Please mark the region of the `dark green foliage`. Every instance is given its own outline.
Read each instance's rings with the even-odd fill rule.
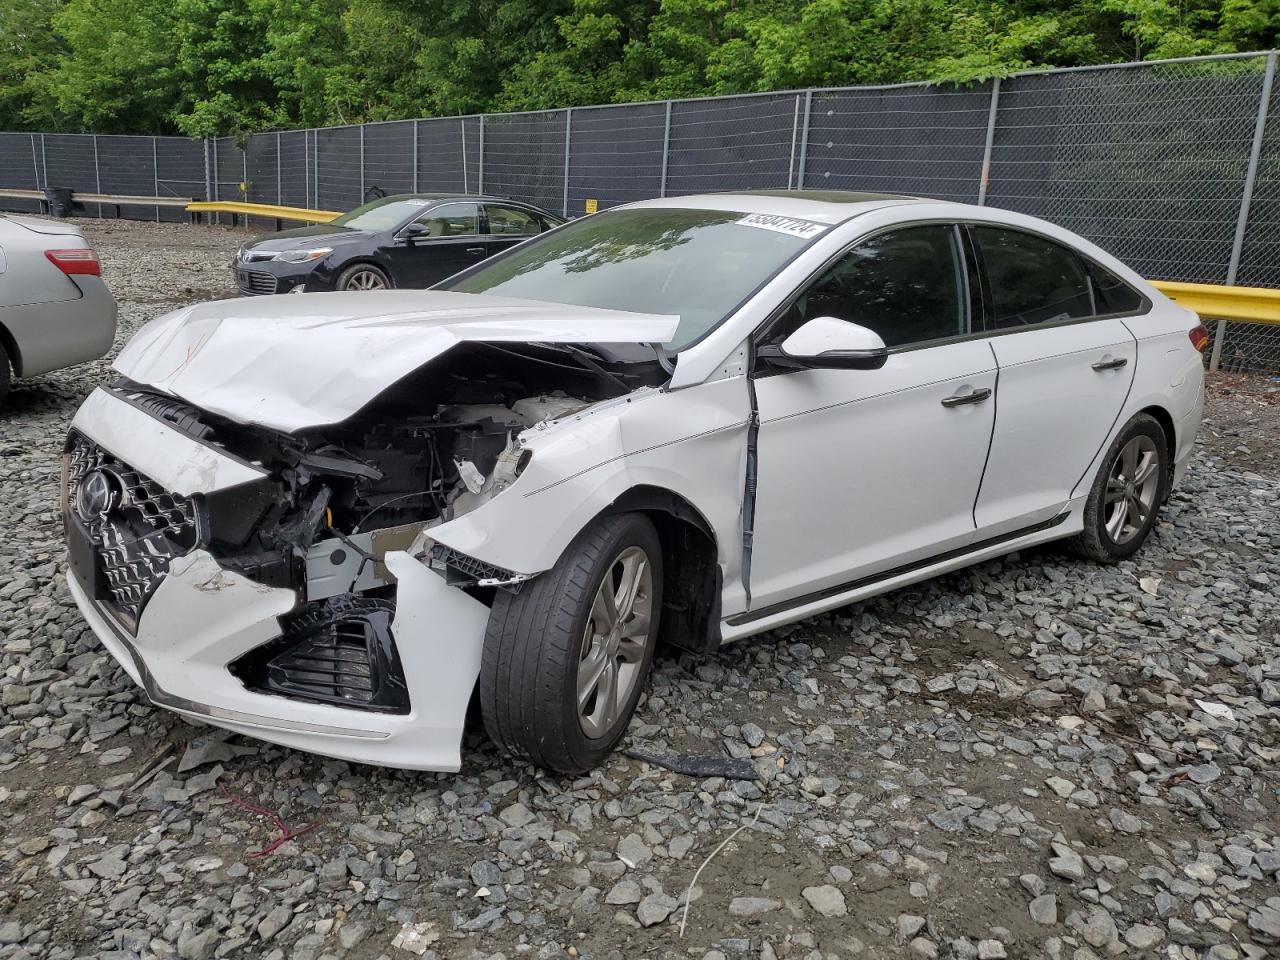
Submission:
[[[0,0],[0,129],[83,130],[132,133],[235,134],[259,129],[821,86],[925,80],[975,81],[1037,65],[1070,65],[1261,49],[1273,45],[1280,23],[1280,0],[734,0]]]

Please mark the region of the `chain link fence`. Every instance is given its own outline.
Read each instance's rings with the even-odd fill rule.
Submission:
[[[0,210],[37,211],[37,199],[4,196],[4,191],[66,187],[82,193],[222,199],[344,210],[379,196],[411,191],[478,192],[520,199],[570,217],[645,198],[730,190],[833,189],[909,194],[1010,208],[1060,223],[1120,257],[1151,279],[1280,287],[1280,86],[1274,83],[1276,54],[1263,53],[1024,73],[989,83],[960,86],[917,84],[763,94],[394,122],[250,135],[247,140],[0,133]],[[1280,326],[1234,323],[1214,325],[1215,354],[1226,369],[1280,371]],[[122,208],[125,216],[178,219],[183,211],[140,203]]]

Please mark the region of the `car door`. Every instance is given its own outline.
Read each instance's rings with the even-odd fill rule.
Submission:
[[[877,370],[779,370],[758,366],[753,372],[758,418],[756,445],[757,472],[750,577],[752,611],[802,598],[968,544],[975,533],[972,513],[991,436],[996,378],[992,350],[984,340],[971,338],[971,281],[961,231],[952,224],[900,227],[859,242],[800,292],[760,340],[777,343],[806,320],[825,315],[858,323],[879,333],[891,350],[886,364]]]
[[[512,205],[485,203],[485,208],[487,227],[487,242],[491,256],[543,231],[545,226],[541,218],[532,212]]]
[[[479,204],[472,202],[448,202],[431,208],[412,223],[419,226],[419,234],[413,235],[406,229],[400,229],[386,251],[396,287],[426,288],[486,258],[489,253],[485,237],[481,234]]]
[[[1062,512],[1071,493],[1105,441],[1127,397],[1136,365],[1136,341],[1110,301],[1104,284],[1121,282],[1068,247],[1036,233],[989,225],[974,225],[969,230],[982,267],[988,329],[999,371],[995,427],[990,454],[974,512],[975,521],[983,536],[999,535],[1050,520]]]

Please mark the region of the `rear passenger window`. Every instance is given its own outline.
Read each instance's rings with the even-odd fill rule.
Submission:
[[[963,269],[956,245],[956,231],[952,226],[930,225],[890,231],[860,243],[824,273],[796,301],[775,330],[775,338],[780,340],[811,318],[830,316],[865,326],[879,334],[889,348],[963,335],[967,330]]]
[[[991,303],[990,329],[1003,329],[1089,317],[1095,315],[1090,277],[1086,274],[1083,262],[1075,253],[1054,241],[1025,232],[982,226],[972,228],[972,234],[985,266]]]
[[[1132,313],[1140,309],[1144,298],[1139,292],[1105,268],[1093,262],[1087,262],[1086,267],[1093,288],[1096,310],[1099,315]]]

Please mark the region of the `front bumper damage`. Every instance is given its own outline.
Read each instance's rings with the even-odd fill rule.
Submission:
[[[83,543],[67,574],[72,595],[93,632],[153,703],[192,718],[272,742],[341,759],[413,769],[453,771],[460,767],[460,744],[467,707],[478,674],[488,607],[428,567],[425,559],[402,549],[386,553],[382,560],[396,588],[390,632],[408,703],[396,709],[355,708],[272,694],[255,688],[236,675],[235,664],[278,641],[302,601],[297,591],[267,584],[225,567],[206,549],[199,546],[167,558],[159,571],[143,571],[151,577],[135,617],[121,615],[119,597],[84,558]],[[256,480],[255,468],[197,441],[114,396],[99,390],[77,415],[72,429],[170,492],[199,503]],[[77,516],[67,515],[74,559],[83,529]]]

